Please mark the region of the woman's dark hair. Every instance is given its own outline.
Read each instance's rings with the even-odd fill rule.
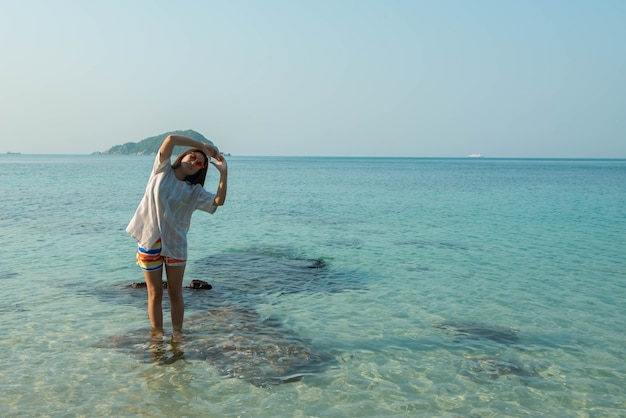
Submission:
[[[204,156],[205,160],[205,166],[196,172],[196,174],[186,176],[185,181],[191,184],[199,184],[203,187],[205,181],[208,169],[209,162],[210,160],[203,150],[197,149],[189,149],[178,156],[174,163],[172,164],[172,168],[174,169],[178,168],[181,164],[182,159],[187,155],[195,152],[199,152]]]

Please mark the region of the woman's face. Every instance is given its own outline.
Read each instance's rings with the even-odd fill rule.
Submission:
[[[181,160],[181,166],[185,168],[185,170],[190,174],[194,174],[198,171],[206,166],[207,162],[205,156],[199,152],[195,151],[188,154]]]

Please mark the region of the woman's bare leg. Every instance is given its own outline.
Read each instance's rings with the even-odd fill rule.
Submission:
[[[151,336],[158,337],[156,334],[160,333],[162,338],[163,332],[163,323],[162,300],[163,293],[162,278],[163,271],[160,268],[159,270],[147,271],[144,270],[144,277],[146,282],[148,294],[148,312],[152,328]]]
[[[167,288],[170,302],[171,316],[174,337],[182,337],[184,313],[184,303],[182,289],[183,279],[185,268],[185,266],[166,266],[167,280],[168,284]]]

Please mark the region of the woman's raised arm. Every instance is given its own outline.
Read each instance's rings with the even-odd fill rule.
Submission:
[[[158,161],[162,162],[170,158],[173,152],[174,146],[186,146],[204,150],[207,155],[211,158],[214,158],[219,161],[223,161],[223,157],[219,153],[216,148],[206,143],[198,141],[188,137],[177,135],[168,135],[163,142],[159,150],[160,157]]]

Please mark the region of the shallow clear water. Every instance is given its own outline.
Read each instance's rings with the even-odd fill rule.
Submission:
[[[0,160],[0,236],[3,241],[0,304],[0,371],[2,415],[12,416],[335,416],[339,417],[420,416],[623,416],[626,412],[626,346],[623,341],[626,324],[626,160],[404,159],[366,158],[230,158],[228,203],[214,215],[197,212],[192,222],[186,284],[194,278],[210,282],[213,290],[185,292],[190,339],[182,344],[185,358],[171,362],[151,362],[148,340],[120,347],[102,342],[147,328],[145,293],[126,286],[143,278],[134,263],[135,243],[123,232],[145,188],[154,157],[1,155]],[[246,338],[260,341],[294,339],[329,360],[322,367],[291,383],[259,385],[223,372],[229,363],[215,358],[233,334],[206,328],[210,310],[236,312],[223,323],[245,326],[250,317],[260,319]],[[203,342],[212,355],[205,359],[193,354],[193,348],[208,336],[216,339]],[[323,260],[322,269],[301,269],[302,260]],[[248,366],[267,360],[258,352]],[[216,171],[206,184],[215,189]]]

